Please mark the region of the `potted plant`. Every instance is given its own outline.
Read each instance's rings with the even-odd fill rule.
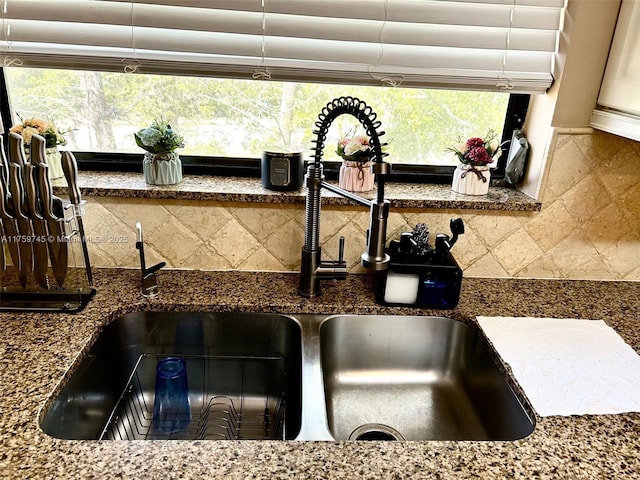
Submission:
[[[339,182],[339,187],[352,192],[364,192],[372,190],[374,186],[374,175],[371,170],[371,161],[372,152],[368,136],[362,135],[355,135],[351,132],[344,135],[338,142],[336,152],[344,161],[340,169]]]
[[[155,119],[149,126],[134,133],[136,144],[145,151],[143,163],[143,171],[146,183],[154,185],[166,185],[179,183],[182,179],[182,166],[178,153],[174,150],[184,147],[184,138],[173,130],[170,124],[162,119]]]
[[[33,134],[42,136],[45,140],[46,144],[46,155],[48,167],[48,173],[50,178],[62,178],[63,172],[61,165],[61,155],[58,149],[58,145],[66,145],[67,142],[64,135],[71,131],[72,129],[61,130],[53,121],[49,121],[38,118],[24,118],[18,114],[17,115],[21,122],[11,127],[10,131],[21,135],[23,139],[25,148],[25,153],[30,156],[30,147]]]
[[[454,172],[452,184],[452,190],[456,192],[471,195],[487,195],[490,182],[490,165],[501,150],[501,145],[495,141],[497,136],[493,131],[489,131],[486,138],[472,137],[457,147],[451,147],[447,149],[455,154],[460,163]]]

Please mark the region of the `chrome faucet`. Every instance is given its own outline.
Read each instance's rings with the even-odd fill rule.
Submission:
[[[319,235],[321,196],[321,189],[325,188],[370,209],[370,224],[367,236],[367,248],[361,257],[361,264],[366,268],[373,270],[383,270],[387,268],[389,257],[385,252],[386,230],[390,202],[384,199],[384,187],[386,176],[390,171],[390,165],[382,160],[388,154],[381,152],[386,143],[380,144],[380,137],[385,133],[379,130],[381,123],[371,108],[364,102],[354,97],[340,97],[327,104],[320,113],[316,123],[313,160],[307,167],[306,182],[307,189],[305,227],[305,242],[302,248],[301,259],[301,271],[299,293],[307,298],[320,294],[320,279],[345,279],[347,272],[347,266],[344,260],[344,238],[340,239],[338,261],[322,261],[319,243]],[[372,172],[377,176],[377,194],[374,200],[366,199],[324,181],[322,158],[327,132],[334,119],[344,114],[351,114],[361,123],[370,139],[370,143],[373,154]]]
[[[161,262],[147,269],[145,260],[143,236],[141,223],[137,222],[135,226],[136,228],[136,247],[139,251],[140,262],[141,266],[141,293],[143,297],[152,298],[158,296],[159,290],[156,273],[158,271],[166,265],[166,262]]]

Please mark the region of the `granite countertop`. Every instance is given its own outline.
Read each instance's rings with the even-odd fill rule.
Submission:
[[[472,323],[476,315],[537,316],[602,319],[615,329],[636,351],[640,352],[640,334],[637,312],[640,307],[640,282],[609,282],[550,280],[464,279],[460,304],[455,310],[437,311],[378,307],[374,300],[372,276],[351,274],[345,282],[325,282],[322,297],[307,300],[296,295],[298,274],[285,273],[217,272],[162,270],[159,275],[162,291],[159,298],[148,303],[138,295],[139,271],[96,268],[95,277],[98,293],[81,314],[0,313],[0,356],[2,367],[0,386],[0,479],[71,478],[165,478],[284,479],[295,478],[332,479],[375,478],[405,479],[430,478],[551,478],[636,478],[640,472],[640,414],[537,418],[536,430],[527,438],[513,442],[379,442],[137,441],[131,442],[58,440],[45,435],[38,427],[38,414],[75,359],[92,343],[103,325],[125,313],[145,309],[158,310],[257,311],[291,313],[379,313],[441,315]]]
[[[259,178],[190,175],[185,175],[182,182],[176,185],[156,186],[146,184],[141,173],[103,172],[79,171],[78,182],[82,195],[130,198],[174,199],[291,204],[305,204],[305,189],[291,192],[278,192],[264,189]],[[385,188],[385,197],[389,199],[393,208],[433,208],[520,211],[540,211],[541,203],[516,190],[502,187],[491,187],[489,193],[483,196],[470,196],[452,192],[449,184],[430,184],[386,183]],[[324,205],[352,205],[352,201],[326,190],[322,190]],[[58,179],[53,182],[55,195],[66,195],[66,180]],[[369,192],[362,195],[366,198],[374,198],[375,192]]]

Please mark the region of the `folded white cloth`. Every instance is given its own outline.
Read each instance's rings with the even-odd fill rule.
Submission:
[[[537,413],[543,417],[555,415],[611,414],[630,412],[640,412],[640,356],[610,327],[604,321],[521,317],[479,317],[478,322],[504,361],[509,364],[515,376]]]

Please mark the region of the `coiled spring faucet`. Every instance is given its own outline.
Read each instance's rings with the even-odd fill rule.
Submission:
[[[390,202],[384,199],[384,188],[386,176],[390,173],[390,165],[382,160],[387,154],[381,150],[386,143],[380,143],[380,138],[385,132],[379,130],[381,123],[371,108],[363,101],[354,97],[339,97],[328,103],[321,112],[315,124],[313,161],[307,166],[306,183],[307,189],[305,227],[305,242],[302,248],[301,261],[301,271],[299,293],[307,298],[320,294],[320,279],[345,279],[347,272],[346,262],[343,260],[344,242],[341,238],[338,261],[321,261],[321,249],[319,245],[319,235],[321,196],[321,189],[324,188],[370,208],[370,222],[367,238],[367,248],[361,257],[361,264],[366,268],[373,270],[384,270],[388,267],[389,257],[385,252],[386,230]],[[373,157],[372,170],[377,179],[377,194],[374,200],[366,199],[324,181],[322,159],[325,142],[329,127],[335,119],[344,114],[352,115],[360,122],[369,138]]]

